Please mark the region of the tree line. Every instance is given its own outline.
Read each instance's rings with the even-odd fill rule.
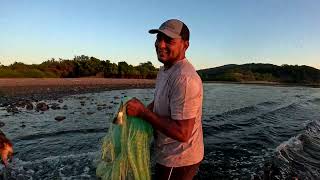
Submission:
[[[57,60],[53,58],[39,64],[28,65],[20,62],[16,62],[10,65],[6,66],[0,64],[0,78],[8,77],[9,78],[15,77],[16,78],[20,77],[37,78],[68,78],[91,77],[120,78],[137,78],[152,79],[156,78],[158,70],[150,61],[145,62],[140,64],[136,66],[131,65],[124,61],[113,63],[109,60],[101,60],[97,58],[82,55],[80,56],[75,56],[72,60],[66,59],[62,59],[60,58]]]
[[[253,63],[249,64],[238,65],[232,64],[208,69],[198,70],[198,74],[199,74],[202,80],[209,81],[232,81],[236,82],[251,81],[265,81],[274,82],[289,83],[312,84],[320,84],[320,70],[309,66],[301,65],[303,66],[293,65],[283,65],[279,66],[271,64],[258,64]]]
[[[153,66],[153,64],[149,61],[140,64],[136,66],[131,65],[124,61],[113,63],[109,60],[102,60],[92,57],[82,55],[80,56],[76,56],[72,59],[62,59],[60,58],[57,60],[53,58],[39,64],[28,65],[20,62],[16,62],[10,65],[6,66],[0,64],[0,78],[20,78],[24,77],[31,78],[68,78],[91,77],[118,78],[137,78],[152,79],[156,78],[157,73],[159,69]],[[213,68],[199,70],[197,71],[203,81],[231,81],[235,82],[254,81],[263,81],[287,83],[316,84],[320,84],[320,70],[309,66],[287,65],[283,65],[279,66],[271,64],[258,64],[253,63],[240,65],[231,64]]]

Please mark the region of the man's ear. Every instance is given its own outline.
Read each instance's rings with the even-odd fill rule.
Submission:
[[[189,45],[189,41],[184,41],[184,45],[186,50],[188,49]]]

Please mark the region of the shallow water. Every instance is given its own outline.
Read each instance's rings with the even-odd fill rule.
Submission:
[[[284,179],[294,176],[304,179],[313,179],[319,176],[320,162],[320,90],[315,88],[299,87],[280,87],[249,85],[221,84],[204,84],[203,124],[205,147],[205,157],[198,175],[199,179],[249,179],[256,175],[262,176],[264,167],[270,162],[280,170],[276,178]],[[24,109],[18,109],[22,112],[13,115],[0,108],[0,120],[7,124],[1,129],[14,144],[15,156],[9,170],[3,171],[8,179],[95,179],[95,165],[99,155],[101,138],[106,134],[110,120],[121,97],[125,95],[138,98],[147,103],[153,99],[153,89],[132,89],[130,90],[119,90],[85,94],[65,97],[62,103],[52,100],[44,102],[49,104],[58,103],[61,108],[65,105],[65,109],[49,110],[44,112],[28,111]],[[57,116],[66,116],[65,120],[59,122],[53,119]]]

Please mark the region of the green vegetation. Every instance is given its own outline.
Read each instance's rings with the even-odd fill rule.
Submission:
[[[229,81],[236,82],[259,81],[277,82],[284,83],[312,84],[320,84],[320,70],[312,67],[307,66],[289,65],[284,65],[280,66],[269,64],[257,64],[251,63],[253,64],[248,64],[238,65],[232,64],[218,67],[214,68],[199,70],[197,71],[203,81]]]
[[[141,63],[137,66],[129,65],[124,61],[117,63],[119,64],[112,63],[108,60],[100,60],[94,57],[90,57],[83,55],[79,56],[75,56],[72,60],[62,59],[56,60],[54,59],[48,60],[38,65],[35,64],[31,65],[27,65],[23,63],[16,62],[8,66],[0,65],[0,78],[66,78],[89,77],[123,78],[146,78],[150,79],[155,78],[158,71],[158,69],[154,67],[152,63],[149,61],[145,63]]]

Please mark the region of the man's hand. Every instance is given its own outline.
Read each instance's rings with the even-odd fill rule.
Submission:
[[[130,100],[126,103],[126,107],[127,115],[130,116],[141,117],[146,110],[147,110],[145,106],[138,99],[134,98]]]
[[[147,110],[148,109],[153,112],[154,105],[154,101],[153,101],[147,106]]]

